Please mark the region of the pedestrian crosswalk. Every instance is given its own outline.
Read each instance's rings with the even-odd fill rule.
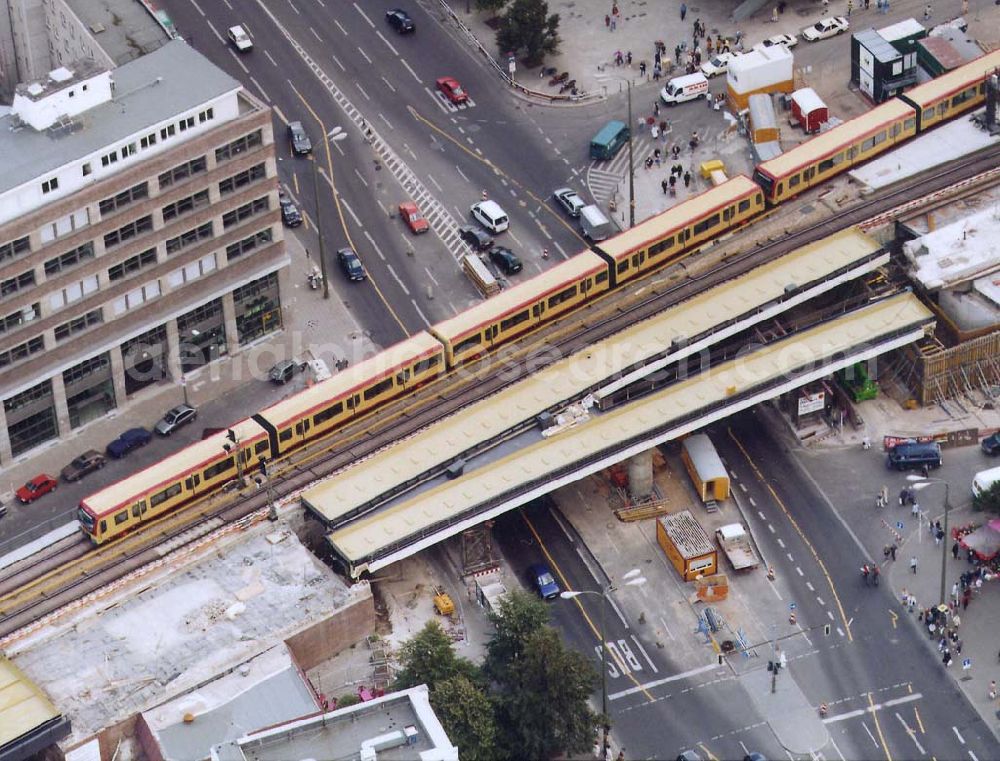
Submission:
[[[475,101],[471,98],[460,104],[454,104],[442,93],[438,91],[433,91],[429,88],[425,86],[424,90],[444,113],[454,113],[475,107]]]
[[[629,151],[626,144],[611,161],[592,161],[587,169],[586,180],[588,189],[598,204],[603,206],[613,199],[628,176]],[[641,170],[647,157],[652,155],[655,149],[659,148],[664,155],[668,155],[670,145],[668,128],[667,141],[653,139],[646,130],[632,138],[632,152],[634,157],[635,171]]]

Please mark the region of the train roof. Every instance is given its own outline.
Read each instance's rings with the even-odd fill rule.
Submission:
[[[968,63],[923,84],[917,86],[905,92],[903,96],[921,108],[940,99],[961,91],[976,83],[983,81],[987,74],[1000,67],[1000,49],[982,56]]]
[[[617,261],[629,256],[636,250],[644,247],[651,242],[661,239],[670,232],[690,224],[691,220],[706,215],[751,193],[760,191],[760,187],[744,175],[738,175],[720,185],[707,190],[641,222],[630,229],[599,244],[601,249]]]
[[[394,373],[403,366],[443,351],[441,342],[424,330],[414,335],[335,375],[262,410],[260,414],[277,427],[329,405],[333,400],[345,397],[368,386],[373,381]]]
[[[190,445],[150,466],[122,479],[83,499],[80,504],[100,518],[127,506],[135,495],[151,490],[162,484],[174,482],[187,473],[200,469],[224,452],[223,444],[230,443],[224,430]],[[245,419],[229,426],[244,445],[265,438],[267,433],[260,425],[251,419]]]
[[[784,176],[827,157],[894,122],[913,114],[913,107],[897,99],[893,99],[824,133],[816,136],[776,158],[762,163],[757,168],[776,178]]]
[[[497,320],[500,316],[515,312],[520,308],[535,303],[539,298],[559,291],[571,283],[575,283],[587,275],[607,270],[608,264],[587,248],[582,252],[534,277],[467,309],[448,319],[433,325],[430,331],[449,339],[465,335]]]

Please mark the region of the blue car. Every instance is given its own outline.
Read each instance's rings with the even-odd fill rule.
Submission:
[[[109,456],[115,459],[120,459],[125,456],[134,449],[144,446],[151,440],[152,434],[144,428],[135,428],[127,430],[116,439],[107,445],[106,451]]]
[[[560,588],[549,569],[545,564],[540,563],[529,566],[529,576],[541,598],[546,599],[551,599],[559,596],[561,592]]]

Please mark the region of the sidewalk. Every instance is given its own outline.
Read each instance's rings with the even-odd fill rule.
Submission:
[[[956,560],[952,554],[951,528],[974,522],[982,525],[985,514],[973,512],[970,504],[949,511],[949,535],[938,547],[928,530],[928,521],[943,521],[941,489],[928,489],[918,493],[923,500],[921,528],[904,537],[897,553],[897,560],[881,564],[897,600],[900,626],[916,626],[937,660],[940,668],[944,669],[938,649],[938,639],[929,637],[925,625],[918,620],[919,609],[938,605],[940,601],[941,559],[945,554],[945,597],[950,600],[952,586],[962,573],[975,569],[961,550]],[[982,588],[974,593],[967,609],[959,608],[960,624],[957,631],[963,647],[960,654],[951,646],[953,661],[947,670],[989,727],[996,733],[998,703],[987,696],[991,679],[1000,682],[1000,665],[997,654],[996,622],[1000,619],[1000,598],[994,576],[994,582],[984,582]],[[897,495],[890,495],[889,519],[894,514],[909,516],[909,508],[898,507]],[[917,599],[915,611],[911,613],[900,601],[904,588]],[[911,573],[910,559],[917,558],[917,573]],[[963,670],[964,659],[971,660],[971,669]]]

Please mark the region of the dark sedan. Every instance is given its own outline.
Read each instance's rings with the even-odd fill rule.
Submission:
[[[134,428],[126,431],[113,441],[107,445],[106,450],[107,454],[115,459],[121,459],[135,449],[147,445],[152,438],[152,434],[147,430],[143,428]]]
[[[389,24],[400,34],[412,33],[416,30],[412,19],[406,11],[397,8],[386,11],[386,18]]]
[[[504,274],[509,275],[515,274],[521,271],[523,267],[521,260],[509,248],[502,246],[495,246],[489,250],[489,256],[491,260]]]
[[[103,468],[106,462],[105,456],[93,449],[84,452],[73,460],[61,470],[61,477],[68,482],[75,482],[94,471]]]
[[[477,251],[482,251],[487,250],[494,245],[494,241],[486,232],[479,228],[469,225],[464,225],[457,228],[461,239]]]

